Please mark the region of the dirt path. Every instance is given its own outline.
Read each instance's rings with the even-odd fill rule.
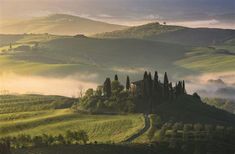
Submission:
[[[145,121],[145,125],[143,129],[142,129],[138,132],[127,139],[121,142],[124,143],[130,143],[131,142],[145,133],[150,127],[150,119],[148,114],[145,114],[144,117]]]

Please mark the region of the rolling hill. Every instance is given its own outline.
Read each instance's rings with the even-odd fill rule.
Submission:
[[[116,25],[92,20],[76,16],[69,15],[65,14],[54,14],[45,17],[41,17],[29,19],[25,19],[14,21],[6,21],[1,22],[0,27],[0,33],[3,34],[12,34],[33,33],[47,33],[61,35],[70,35],[83,34],[88,35],[105,32],[108,32],[122,29],[127,27],[124,26]]]
[[[194,29],[176,26],[161,25],[157,23],[152,23],[143,26],[133,27],[123,30],[108,33],[98,34],[94,37],[85,37],[81,35],[75,36],[67,36],[44,34],[0,35],[0,62],[1,68],[0,73],[11,72],[22,75],[38,75],[42,76],[63,77],[77,75],[75,79],[80,79],[79,74],[84,74],[90,77],[81,79],[91,82],[101,83],[105,77],[118,73],[121,79],[125,79],[126,75],[130,74],[132,81],[136,80],[141,77],[144,70],[164,72],[165,71],[172,75],[172,78],[176,80],[182,76],[191,75],[197,75],[201,73],[216,72],[234,71],[234,45],[235,36],[234,30],[214,29],[198,28]],[[34,46],[38,43],[37,50]],[[8,49],[11,43],[12,49]],[[194,36],[191,38],[188,36]]]
[[[113,31],[115,32],[109,32],[101,34],[97,34],[96,37],[107,38],[134,38],[143,39],[173,43],[185,45],[196,46],[203,46],[223,43],[227,41],[235,38],[235,30],[218,29],[202,28],[191,28],[169,25],[162,25],[158,23],[151,23],[144,25],[135,27],[131,27],[123,30]]]
[[[134,39],[109,39],[87,38],[68,37],[58,36],[56,37],[49,35],[45,42],[45,35],[37,35],[43,41],[39,43],[39,48],[36,50],[28,50],[28,51],[18,48],[23,45],[30,46],[34,46],[34,42],[35,35],[25,35],[19,40],[12,44],[13,51],[6,51],[9,49],[9,45],[1,47],[2,51],[0,64],[3,66],[1,71],[11,70],[17,73],[43,75],[50,75],[63,76],[70,75],[74,73],[95,73],[99,74],[99,82],[104,79],[104,77],[117,72],[121,75],[125,75],[130,72],[134,74],[142,73],[145,68],[162,71],[166,70],[166,69],[177,74],[176,69],[181,69],[172,63],[172,62],[177,60],[185,54],[187,48],[185,46],[181,45],[146,40]],[[28,39],[28,43],[24,41]]]

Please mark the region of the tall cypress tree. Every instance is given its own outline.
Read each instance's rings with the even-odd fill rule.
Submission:
[[[130,90],[130,81],[129,76],[127,76],[126,83],[126,90]]]
[[[145,71],[142,83],[142,96],[145,97],[148,95],[148,75],[147,71]]]
[[[153,90],[152,77],[151,72],[149,72],[148,77],[148,95],[151,96],[152,96],[152,88]]]
[[[187,93],[186,90],[185,85],[185,81],[183,79],[183,93],[186,94]]]
[[[158,81],[158,73],[159,72],[155,71],[154,78],[154,82],[157,83]]]
[[[116,74],[114,78],[115,81],[118,81],[118,75]]]
[[[144,75],[143,79],[146,80],[148,78],[148,74],[146,70],[144,73]]]
[[[164,95],[165,99],[168,99],[169,97],[169,82],[167,74],[167,72],[165,72],[164,77]]]
[[[169,96],[170,100],[173,100],[174,96],[173,85],[172,87],[172,82],[170,82],[169,86],[170,98]]]
[[[111,95],[111,82],[110,78],[106,78],[106,80],[105,80],[103,88],[104,94],[106,97],[110,97]]]

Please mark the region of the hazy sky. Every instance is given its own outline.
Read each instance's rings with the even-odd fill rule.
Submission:
[[[235,0],[0,0],[0,19],[17,18],[26,18],[34,16],[39,16],[51,14],[56,13],[64,13],[82,16],[97,19],[117,22],[118,21],[134,21],[157,20],[161,19],[168,20],[166,19],[173,20],[211,20],[215,18],[222,19],[235,19]]]

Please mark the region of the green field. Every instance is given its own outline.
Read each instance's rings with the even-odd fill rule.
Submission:
[[[175,62],[175,64],[184,68],[201,72],[219,72],[234,71],[235,65],[235,46],[234,44],[232,45],[225,45],[205,47],[200,47],[192,49],[191,52],[189,52],[181,59]]]
[[[1,106],[0,121],[1,125],[0,130],[0,137],[9,136],[13,136],[21,134],[28,134],[32,136],[39,135],[44,133],[53,135],[64,134],[68,130],[84,130],[88,133],[89,141],[108,142],[120,142],[124,140],[132,135],[144,127],[144,120],[142,114],[118,115],[92,115],[82,114],[74,111],[70,109],[71,105],[71,101],[75,101],[67,98],[56,96],[25,95],[20,96],[1,96],[0,105]],[[63,109],[55,109],[57,108],[65,108]]]

